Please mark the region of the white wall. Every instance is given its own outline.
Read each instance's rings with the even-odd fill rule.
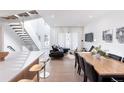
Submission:
[[[44,50],[44,48],[49,48],[50,47],[49,43],[46,47],[45,42],[44,40],[46,38],[43,36],[47,35],[48,37],[48,41],[50,41],[50,29],[49,25],[45,23],[45,24],[40,25],[39,30],[38,32],[40,36],[41,46]]]
[[[41,45],[39,40],[35,32],[35,27],[33,27],[30,21],[28,21],[24,23],[24,27],[34,42],[38,48],[39,49],[41,49]]]
[[[81,41],[83,37],[82,38],[83,34],[83,27],[68,27],[64,26],[66,27],[53,27],[51,30],[51,40],[50,38],[51,45],[58,44],[56,45],[61,45],[63,47],[67,47],[65,46],[66,44],[65,39],[66,39],[65,35],[67,32],[71,33],[71,42],[70,40],[71,44],[71,47],[68,48],[74,49],[76,47],[80,49],[82,46],[82,42]],[[77,41],[75,37],[77,36]],[[77,42],[77,45],[74,43]],[[59,34],[62,33],[61,35]],[[62,40],[59,40],[60,39]]]
[[[124,44],[122,44],[118,43],[117,39],[116,38],[116,29],[122,27],[124,27],[124,13],[116,13],[118,14],[114,13],[116,14],[111,14],[103,17],[103,18],[98,19],[93,22],[89,24],[84,27],[84,34],[86,33],[93,32],[94,34],[94,39],[95,39],[97,40],[91,43],[85,42],[84,43],[84,47],[88,49],[92,46],[90,45],[92,45],[96,46],[101,45],[103,50],[108,50],[106,51],[112,53],[122,56],[124,56]],[[113,42],[111,43],[106,43],[106,42],[102,40],[102,31],[107,30],[109,29],[112,29],[113,31]]]
[[[50,35],[50,28],[45,22],[44,24],[44,20],[41,18],[37,19],[28,21],[25,22],[25,28],[32,38],[39,48],[41,49],[45,48],[44,43],[44,35],[47,35],[45,34]],[[40,41],[38,37],[38,36],[40,36]]]

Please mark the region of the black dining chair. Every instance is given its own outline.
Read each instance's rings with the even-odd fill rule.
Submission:
[[[123,56],[122,62],[124,63],[124,58]]]
[[[78,68],[77,72],[80,76],[81,70],[81,68],[79,64],[79,54],[76,52],[74,53],[75,57],[75,69],[78,64]]]
[[[83,73],[84,77],[83,81],[85,82],[86,80],[85,67],[84,63],[85,59],[83,57],[79,56],[79,63],[81,70],[82,72],[83,70],[84,75]]]
[[[119,56],[114,54],[109,53],[108,56],[109,57],[113,59],[121,62],[121,59],[123,63],[122,57]],[[115,77],[111,77],[111,80],[115,82],[120,82],[124,81],[124,78]]]
[[[90,52],[96,47],[92,46],[91,47],[89,50],[89,52]]]
[[[85,82],[86,82],[88,78],[91,82],[98,82],[98,76],[99,78],[98,74],[92,65],[85,61],[84,60],[85,72]],[[100,82],[107,82],[112,82],[112,78],[110,77],[102,77],[102,80]]]
[[[119,56],[114,54],[108,53],[108,57],[121,62],[122,59],[123,58]]]
[[[93,66],[87,62],[86,61],[84,62],[85,68],[86,80],[87,82],[87,78],[92,82],[97,82],[98,80],[98,75]]]
[[[76,52],[74,52],[75,59],[75,63],[74,67],[76,68],[78,64],[78,57]]]

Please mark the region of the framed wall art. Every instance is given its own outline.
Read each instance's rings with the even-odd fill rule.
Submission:
[[[107,42],[110,43],[113,41],[113,30],[107,30],[103,31],[102,35],[102,39]]]
[[[120,27],[122,28],[118,28],[116,31],[116,38],[119,43],[123,43],[124,45],[124,27]]]

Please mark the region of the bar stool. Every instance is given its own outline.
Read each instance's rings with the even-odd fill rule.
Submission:
[[[33,80],[27,79],[22,79],[17,82],[35,82]]]
[[[42,58],[41,60],[40,58],[40,63],[43,63],[44,64],[43,69],[44,67],[44,71],[40,73],[40,77],[45,79],[45,78],[49,77],[50,73],[46,71],[46,63],[51,59],[49,58]]]
[[[43,68],[42,64],[36,64],[32,66],[29,70],[31,72],[36,72],[37,74],[37,80],[39,83],[39,70],[40,72]],[[26,79],[22,79],[17,82],[34,82],[34,80]]]
[[[36,64],[32,66],[29,70],[31,72],[36,72],[37,74],[37,80],[39,83],[39,71],[41,71],[44,67],[43,68],[42,64]]]

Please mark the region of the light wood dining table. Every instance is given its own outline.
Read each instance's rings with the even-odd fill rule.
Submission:
[[[106,58],[102,56],[99,58],[98,58],[94,55],[91,54],[91,52],[79,52],[77,53],[87,61],[85,62],[87,62],[94,66],[94,68],[98,74],[99,75],[98,80],[99,81],[101,81],[103,77],[122,77],[120,78],[124,77],[124,63],[123,63],[119,61],[114,60],[110,58]]]

